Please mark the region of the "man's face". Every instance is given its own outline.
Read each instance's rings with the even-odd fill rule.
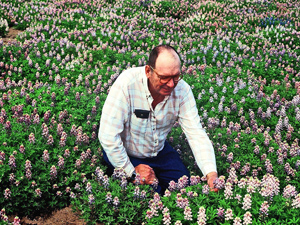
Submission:
[[[151,67],[147,65],[145,69],[146,71],[146,75],[149,81],[148,86],[150,92],[153,98],[161,97],[165,96],[169,96],[176,86],[177,85],[176,80],[177,79],[181,72],[180,67],[181,67],[180,62],[180,60],[177,54],[173,51],[164,50],[164,51],[159,54],[157,58],[155,68],[152,69]],[[168,80],[168,78],[171,78],[168,82],[164,84],[164,80]],[[175,78],[175,83],[174,81]]]

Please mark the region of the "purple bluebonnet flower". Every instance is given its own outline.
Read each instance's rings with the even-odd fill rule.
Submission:
[[[225,209],[221,207],[217,209],[217,216],[221,218],[225,217],[224,216],[224,213]]]
[[[206,184],[204,184],[202,188],[202,193],[208,195],[209,193],[209,189],[210,189],[208,185]]]
[[[221,176],[217,178],[214,182],[215,188],[219,189],[219,190],[224,188],[225,186],[225,176]]]
[[[87,182],[86,186],[86,190],[88,193],[92,193],[92,186],[90,182]]]
[[[112,196],[111,192],[107,192],[106,197],[106,202],[108,203],[112,203]]]
[[[93,194],[91,194],[88,196],[89,202],[89,204],[93,204],[95,202],[95,198],[94,198]]]

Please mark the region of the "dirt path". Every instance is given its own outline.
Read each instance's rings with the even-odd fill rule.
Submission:
[[[84,225],[86,224],[83,219],[80,219],[79,213],[74,213],[72,210],[71,206],[70,206],[63,209],[55,211],[52,214],[41,217],[37,217],[36,219],[32,220],[26,217],[24,218],[20,218],[21,220],[21,224],[24,225],[30,225],[28,224],[35,225]],[[9,220],[9,221],[13,221],[15,216],[8,216]]]
[[[16,38],[16,37],[18,34],[23,32],[23,31],[15,29],[16,28],[9,28],[9,30],[8,34],[4,37],[2,39],[4,44],[6,44],[10,42],[14,42]]]

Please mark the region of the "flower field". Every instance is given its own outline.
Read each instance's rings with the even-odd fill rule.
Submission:
[[[23,31],[16,40],[5,44],[0,40],[0,224],[19,224],[20,218],[25,216],[34,217],[46,212],[72,205],[82,216],[88,224],[247,224],[300,224],[300,218],[300,51],[300,1],[284,0],[279,1],[265,0],[181,0],[171,1],[149,0],[0,0],[0,38],[6,36],[9,26]],[[127,183],[122,171],[115,171],[112,177],[106,175],[98,133],[102,107],[111,86],[124,69],[146,64],[151,49],[158,44],[170,44],[178,50],[182,60],[183,79],[191,85],[202,121],[215,149],[219,178],[215,184],[219,192],[210,192],[205,180],[196,164],[181,128],[175,123],[172,131],[169,135],[169,142],[179,153],[192,174],[189,187],[185,176],[171,183],[164,196],[154,193],[151,187]],[[17,215],[13,221],[8,221],[8,215]]]

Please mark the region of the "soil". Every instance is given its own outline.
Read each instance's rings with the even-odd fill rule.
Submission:
[[[11,27],[10,29],[9,27],[9,31],[8,34],[4,37],[2,39],[4,44],[6,44],[10,42],[11,43],[15,42],[16,40],[16,36],[20,33],[24,31],[18,30],[16,29]]]
[[[34,219],[29,219],[28,217],[22,218],[20,218],[21,222],[22,225],[73,225],[84,225],[86,224],[84,220],[80,219],[80,215],[79,212],[73,212],[72,207],[70,206],[59,210],[57,210],[50,214],[37,217]],[[8,216],[10,222],[14,221],[15,215],[10,215],[12,216]]]

